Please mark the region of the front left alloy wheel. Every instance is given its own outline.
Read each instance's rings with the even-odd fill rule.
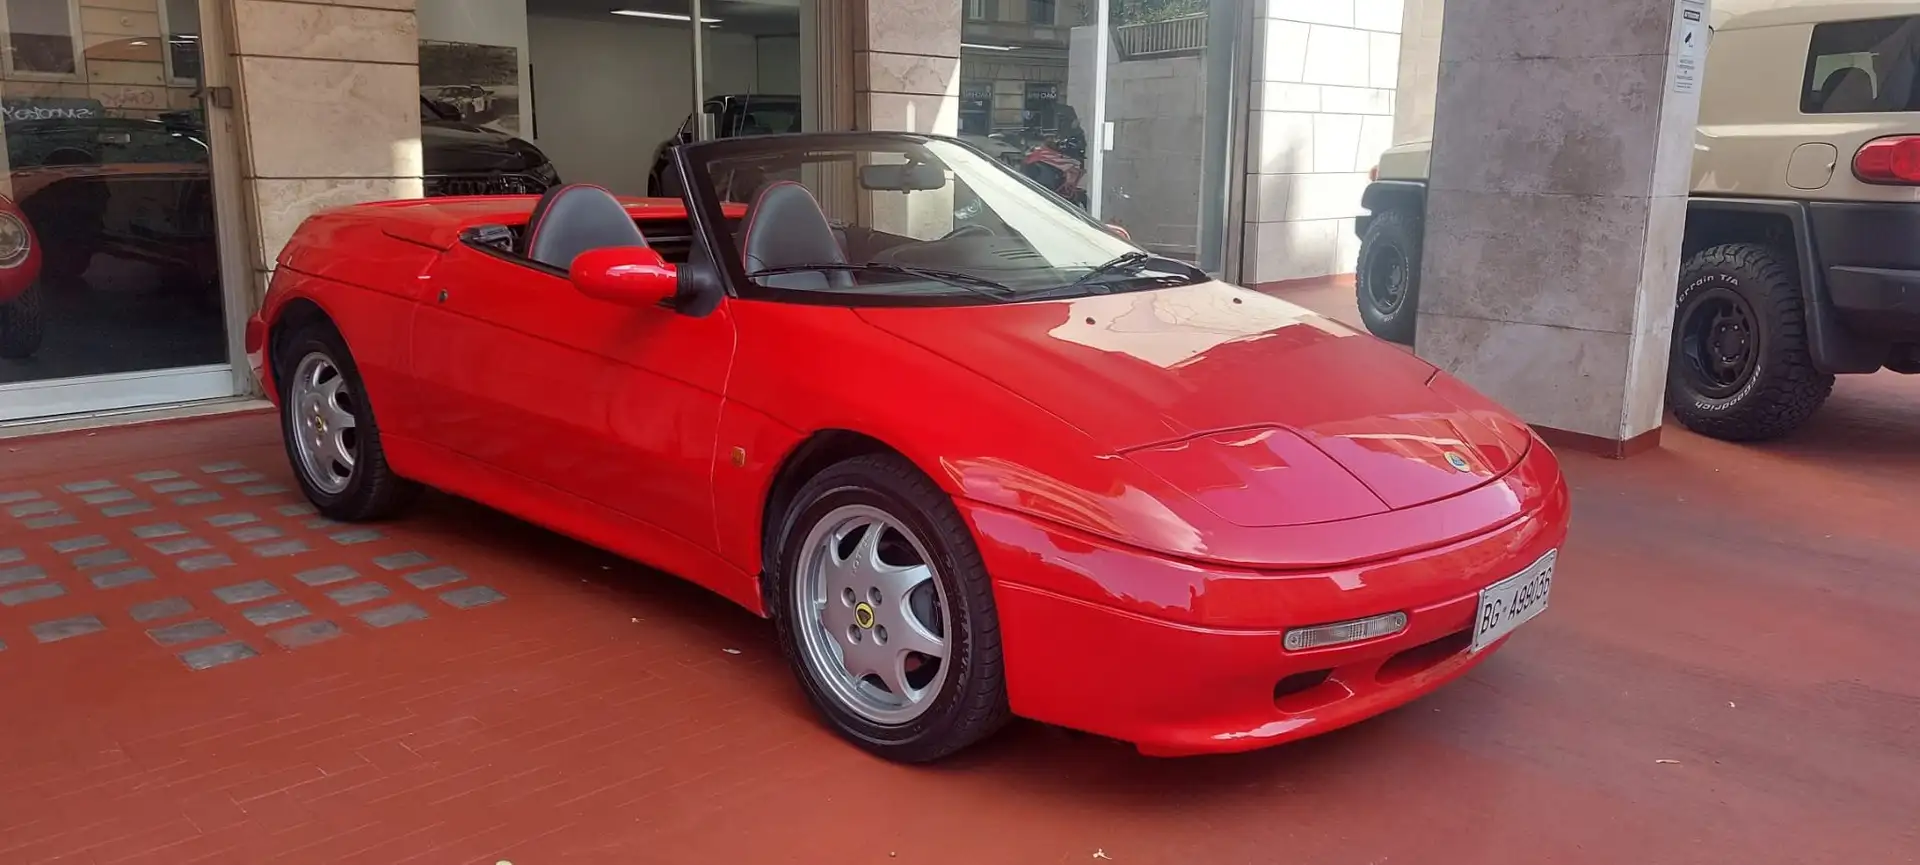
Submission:
[[[887,759],[915,763],[936,760],[986,738],[1009,718],[996,612],[989,580],[968,529],[945,494],[911,464],[891,455],[868,455],[830,466],[801,489],[782,524],[770,596],[784,649],[811,702],[842,736]]]
[[[378,519],[396,513],[420,491],[418,485],[397,475],[386,462],[377,424],[361,378],[343,339],[329,324],[308,324],[288,339],[277,367],[281,381],[281,413],[284,445],[299,482],[308,499],[327,517],[345,522]]]

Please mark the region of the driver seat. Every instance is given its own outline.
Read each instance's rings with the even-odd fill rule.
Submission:
[[[649,245],[632,217],[612,194],[602,187],[583,184],[574,184],[548,189],[536,204],[523,235],[519,253],[527,259],[566,271],[580,254],[596,249],[616,247],[645,247]]]
[[[810,264],[846,264],[847,259],[832,225],[809,190],[798,182],[780,179],[761,189],[748,214],[742,234],[744,268],[748,274],[763,270]],[[816,271],[774,275],[757,278],[760,283],[770,287],[803,290],[843,289],[853,285],[852,275],[843,271]]]

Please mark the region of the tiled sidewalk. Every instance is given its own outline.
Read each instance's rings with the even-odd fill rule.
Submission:
[[[822,729],[799,696],[765,622],[695,588],[468,503],[431,495],[403,519],[368,527],[321,523],[294,494],[271,415],[240,416],[0,442],[0,791],[0,865],[234,863],[557,865],[561,863],[911,863],[915,865],[1359,863],[1726,863],[1896,863],[1912,857],[1920,757],[1914,746],[1920,545],[1912,531],[1920,464],[1920,379],[1847,380],[1806,434],[1780,446],[1738,447],[1670,433],[1662,450],[1621,463],[1567,455],[1577,512],[1550,610],[1468,678],[1405,710],[1293,747],[1223,759],[1150,761],[1119,745],[1021,723],[948,764],[910,769],[873,760]]]
[[[603,820],[713,769],[800,738],[838,747],[795,711],[774,739],[713,715],[750,688],[776,700],[790,695],[758,620],[692,588],[465,503],[432,496],[403,522],[347,527],[316,516],[295,492],[269,416],[258,415],[0,444],[0,701],[0,862],[436,862],[487,861],[598,814]],[[635,586],[648,592],[646,609],[634,606]]]
[[[465,610],[506,600],[497,589],[471,583],[466,573],[416,549],[390,552],[394,545],[379,528],[344,526],[319,516],[282,484],[236,460],[196,466],[146,468],[122,477],[99,477],[43,488],[0,489],[5,514],[26,530],[12,536],[18,546],[0,547],[0,607],[12,608],[0,620],[30,618],[27,629],[36,643],[53,645],[123,626],[145,631],[154,646],[172,653],[189,669],[200,670],[257,657],[268,644],[291,651],[345,635],[339,621],[354,620],[367,628],[385,628],[429,617],[426,607]]]

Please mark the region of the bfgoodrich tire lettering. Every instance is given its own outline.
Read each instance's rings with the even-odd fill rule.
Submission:
[[[377,422],[357,367],[343,339],[329,323],[317,322],[303,326],[286,340],[275,367],[281,392],[283,442],[296,477],[307,497],[324,516],[341,521],[366,521],[391,516],[415,499],[421,487],[395,473],[386,461]],[[314,434],[331,439],[348,452],[345,466],[338,465],[330,474],[316,467]],[[344,399],[329,399],[326,406],[317,406],[310,398],[320,391],[348,396]],[[316,431],[312,423],[316,409],[335,417]],[[352,435],[346,440],[326,435],[344,426],[350,426]],[[311,376],[311,389],[303,389],[301,376]]]
[[[841,736],[886,759],[913,763],[935,761],[981,740],[1000,728],[1009,717],[998,624],[990,580],[969,531],[948,497],[908,461],[893,455],[867,455],[841,462],[816,475],[797,493],[775,536],[779,553],[770,582],[770,600],[783,648],[807,697]],[[840,671],[822,668],[817,641],[810,651],[809,628],[827,633],[825,614],[809,615],[815,604],[838,602],[838,592],[823,601],[814,599],[803,571],[813,561],[808,540],[818,538],[823,522],[845,519],[849,513],[856,519],[881,519],[905,531],[924,551],[942,602],[940,636],[945,642],[937,673],[943,680],[923,684],[932,695],[925,706],[896,713],[896,721],[887,724],[888,712],[859,707],[833,679]],[[847,538],[846,546],[856,546],[858,534]],[[870,611],[863,621],[870,626],[874,617]]]
[[[1418,217],[1404,210],[1384,210],[1373,217],[1363,238],[1356,270],[1356,295],[1361,318],[1368,331],[1384,340],[1412,346],[1415,336],[1421,261],[1422,227]]]
[[[1830,395],[1835,377],[1817,371],[1810,356],[1802,291],[1786,258],[1766,245],[1738,243],[1713,247],[1696,253],[1683,265],[1679,284],[1667,396],[1668,407],[1683,425],[1706,436],[1733,441],[1756,441],[1783,437],[1806,421]]]

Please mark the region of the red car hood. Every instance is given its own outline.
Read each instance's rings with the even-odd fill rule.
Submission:
[[[1530,439],[1525,427],[1498,408],[1414,356],[1289,303],[1220,282],[1196,286],[1065,300],[955,308],[866,308],[858,314],[875,326],[984,375],[1039,406],[1184,492],[1230,523],[1247,527],[1295,525],[1350,518],[1413,506],[1465,492],[1504,474],[1524,456]]]

